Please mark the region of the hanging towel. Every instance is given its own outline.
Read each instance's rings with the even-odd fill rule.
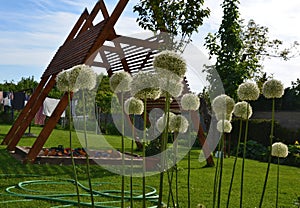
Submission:
[[[44,125],[46,117],[47,116],[43,114],[43,104],[39,109],[35,116],[35,121],[34,121],[36,125]]]
[[[60,100],[58,99],[48,98],[48,97],[44,100],[43,107],[43,114],[49,117],[50,117],[58,104]],[[65,117],[65,112],[63,112],[61,116],[61,117]]]
[[[25,93],[23,92],[14,92],[13,95],[13,99],[11,101],[12,108],[16,110],[22,110],[24,108],[25,98]]]
[[[3,100],[4,107],[5,106],[9,106],[10,108],[11,104],[11,100],[7,97],[6,96]]]

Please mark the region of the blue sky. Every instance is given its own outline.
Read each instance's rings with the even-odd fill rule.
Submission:
[[[13,80],[17,82],[23,77],[29,77],[33,76],[38,81],[57,50],[62,44],[85,7],[87,7],[90,12],[97,0],[12,0],[6,1],[2,0],[0,11],[0,74],[0,82]],[[241,17],[247,21],[252,18],[261,25],[269,27],[271,37],[280,39],[289,44],[295,41],[300,42],[300,29],[296,27],[300,19],[300,15],[297,9],[300,5],[300,1],[289,1],[288,4],[284,4],[279,0],[240,0],[240,9]],[[273,59],[265,61],[265,71],[270,74],[274,74],[274,77],[282,80],[286,86],[300,77],[300,58],[296,58],[287,62]],[[220,6],[223,0],[206,0],[206,4],[211,10],[211,15],[209,19],[205,20],[204,25],[199,29],[199,33],[193,36],[193,44],[206,54],[203,45],[203,39],[208,32],[215,32],[218,28],[222,18],[222,9]],[[117,32],[122,35],[129,35],[142,32],[135,22],[136,15],[132,11],[132,6],[139,0],[130,0],[129,4],[115,27]],[[115,0],[105,0],[110,13],[111,13],[117,1]]]

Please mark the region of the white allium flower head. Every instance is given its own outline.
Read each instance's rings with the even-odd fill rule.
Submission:
[[[79,90],[78,86],[76,86],[77,79],[82,69],[82,65],[77,65],[68,70],[69,76],[69,87],[71,91],[75,92]]]
[[[161,116],[156,122],[156,127],[158,130],[158,131],[162,133],[166,127],[166,125],[165,121],[168,121],[166,120],[165,119],[165,114]],[[175,114],[171,112],[169,112],[169,122],[170,124],[170,119],[175,116]],[[171,132],[170,128],[169,127],[169,132]]]
[[[144,106],[143,101],[134,97],[131,97],[127,99],[124,104],[124,109],[125,113],[129,115],[132,114],[136,115],[140,115],[142,114],[144,110]]]
[[[82,65],[77,78],[76,83],[76,88],[81,89],[91,90],[95,88],[96,84],[96,80],[97,76],[95,72],[94,72],[92,68],[86,65]]]
[[[222,133],[224,132],[225,133],[230,133],[232,129],[232,126],[230,121],[226,120],[219,120],[217,124],[217,130]],[[223,126],[224,124],[224,128],[223,130]]]
[[[281,81],[274,79],[266,81],[263,85],[262,92],[265,97],[269,99],[270,98],[281,98],[283,96],[284,92],[284,87]]]
[[[236,103],[234,109],[233,114],[237,117],[244,119],[249,119],[252,115],[252,108],[250,104],[245,101],[240,102]],[[248,112],[247,113],[247,108],[248,108]],[[248,114],[248,118],[247,116]],[[248,104],[248,107],[247,106]]]
[[[216,115],[217,114],[231,114],[233,111],[235,103],[233,99],[230,97],[224,94],[222,94],[213,99],[212,104],[212,108]]]
[[[237,94],[240,100],[247,100],[245,101],[257,100],[259,98],[260,92],[260,91],[256,83],[246,82],[241,84],[240,84],[237,90]]]
[[[62,71],[57,75],[56,80],[56,85],[59,91],[66,92],[70,91],[69,82],[69,73],[66,71]]]
[[[174,80],[169,80],[161,79],[160,82],[160,87],[162,92],[168,92],[172,97],[178,97],[182,94],[183,88],[184,87],[182,82],[180,81],[178,82]],[[166,93],[162,93],[164,94]]]
[[[110,78],[110,86],[113,92],[117,93],[129,91],[130,90],[130,86],[132,79],[131,75],[127,72],[123,71],[121,71],[113,74]]]
[[[180,77],[184,77],[185,74],[187,69],[185,60],[175,52],[173,51],[165,50],[154,57],[153,64],[154,68],[158,71],[161,69],[166,70],[168,70],[172,72]]]
[[[232,113],[228,114],[227,113],[223,114],[215,114],[216,118],[218,121],[221,120],[226,120],[231,121],[232,119]]]
[[[157,74],[150,72],[140,72],[133,76],[133,78],[131,84],[131,95],[137,98],[144,100],[148,98],[151,99],[155,100],[159,98],[161,94],[161,91],[159,87],[159,79],[157,75]]]
[[[194,111],[198,110],[200,106],[200,102],[199,98],[196,94],[192,93],[188,93],[184,95],[183,95],[181,99],[181,105],[183,109],[184,110],[188,110],[186,111],[190,110]]]
[[[170,124],[170,130],[174,132],[185,133],[187,130],[189,125],[188,121],[184,116],[180,115],[175,115],[177,116],[170,117],[170,121],[169,126]]]
[[[272,156],[284,158],[287,157],[288,153],[288,146],[281,142],[277,142],[272,145],[272,150],[271,154]]]

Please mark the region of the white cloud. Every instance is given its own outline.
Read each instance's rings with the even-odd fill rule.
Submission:
[[[96,2],[93,0],[80,1],[82,0],[61,0],[57,1],[49,0],[24,0],[24,4],[31,3],[30,9],[20,12],[14,8],[10,11],[2,12],[0,19],[0,43],[1,47],[0,54],[0,65],[11,65],[18,64],[26,66],[41,65],[41,72],[49,63],[57,49],[62,44],[85,7],[87,7],[90,12]],[[300,1],[291,1],[284,3],[279,0],[241,0],[240,9],[241,17],[246,20],[253,19],[260,25],[269,27],[270,35],[273,38],[277,38],[289,43],[295,40],[300,41],[300,29],[298,26]],[[199,33],[193,36],[193,44],[202,50],[206,56],[206,52],[203,48],[204,38],[208,32],[213,32],[217,31],[221,22],[223,14],[223,10],[220,5],[224,0],[205,0],[205,5],[211,9],[211,14],[209,18],[204,20],[204,25],[199,28]],[[265,70],[269,73],[273,72],[275,77],[285,80],[284,82],[290,83],[290,80],[295,80],[299,75],[299,59],[294,59],[287,62],[272,59],[265,62]],[[139,0],[131,0],[115,26],[117,34],[128,35],[139,33],[143,31],[136,23],[136,15],[132,11],[132,6],[136,4]],[[118,0],[105,0],[109,13],[112,12]],[[97,20],[102,18],[101,11]],[[29,75],[32,72],[28,71]]]

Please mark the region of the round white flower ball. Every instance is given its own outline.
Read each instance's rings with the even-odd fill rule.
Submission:
[[[233,99],[230,97],[224,94],[222,94],[213,99],[212,104],[212,108],[216,115],[217,114],[231,114],[233,111],[235,103]]]
[[[82,65],[77,78],[76,83],[76,88],[80,89],[84,89],[91,90],[95,88],[96,84],[96,80],[97,76],[95,72],[92,69],[92,68],[86,65]]]
[[[70,91],[69,82],[69,73],[66,71],[61,71],[56,77],[56,86],[59,91],[66,92]]]
[[[281,98],[283,96],[284,92],[284,87],[281,81],[274,79],[266,81],[263,85],[262,92],[265,97],[269,99],[270,98]]]
[[[113,92],[117,93],[129,91],[130,90],[130,86],[132,79],[131,75],[127,72],[123,71],[121,71],[113,74],[110,78],[110,86]]]
[[[288,153],[288,149],[287,145],[283,144],[285,143],[279,142],[277,142],[273,144],[272,147],[271,155],[276,157],[280,157],[283,158],[287,157]]]
[[[185,60],[175,52],[173,51],[165,50],[154,57],[153,64],[154,68],[158,71],[161,69],[164,70],[168,70],[171,72],[172,72],[180,77],[184,77],[185,74],[187,69]]]
[[[187,130],[189,125],[188,120],[183,116],[181,115],[178,115],[170,117],[169,126],[170,126],[170,130],[174,132],[185,133]]]
[[[244,119],[249,119],[252,115],[252,108],[250,104],[245,101],[240,102],[236,103],[234,109],[233,114],[237,117]],[[248,112],[247,110],[248,108]]]
[[[159,79],[157,75],[157,74],[150,72],[140,72],[133,76],[133,78],[131,84],[131,95],[137,98],[144,100],[148,98],[149,99],[155,100],[159,98],[161,94],[161,91],[159,87]]]
[[[131,97],[127,99],[124,104],[124,109],[125,113],[129,115],[132,114],[136,115],[140,115],[142,114],[144,110],[144,106],[143,101],[134,97]]]
[[[230,121],[226,120],[219,120],[217,124],[217,130],[222,133],[224,132],[225,133],[230,133],[232,129],[232,126]]]
[[[158,131],[162,133],[166,127],[165,121],[166,122],[167,120],[167,119],[165,120],[165,114],[161,116],[156,122],[156,127],[158,130]],[[169,112],[169,122],[170,124],[170,119],[175,116],[175,114],[171,112]],[[169,132],[171,132],[171,131],[169,127]]]
[[[259,98],[260,92],[260,91],[256,83],[245,82],[247,83],[243,83],[238,87],[237,94],[240,100],[248,100],[246,101],[257,100]]]
[[[227,114],[215,114],[216,118],[218,121],[221,120],[226,120],[231,121],[232,119],[232,113],[229,114],[225,113]]]
[[[184,110],[188,110],[186,111],[190,110],[194,111],[198,110],[200,106],[200,102],[199,98],[196,94],[192,93],[188,93],[188,94],[183,95],[181,99],[181,105],[183,109]]]

